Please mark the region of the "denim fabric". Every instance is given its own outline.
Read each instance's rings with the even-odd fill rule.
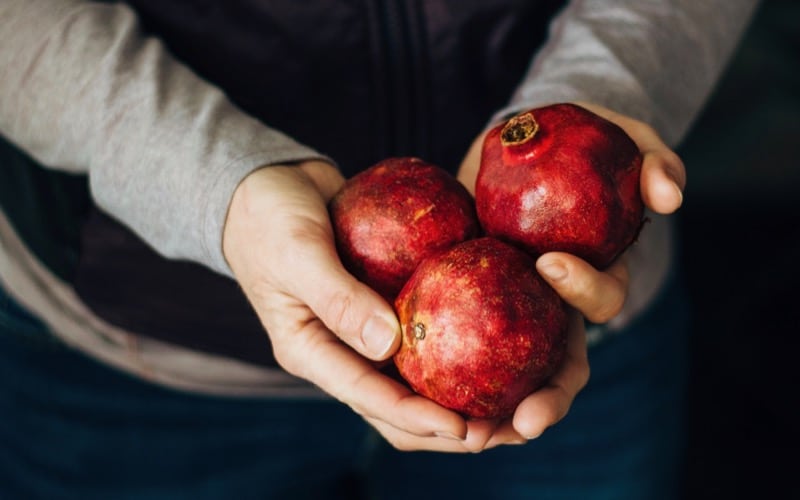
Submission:
[[[577,499],[653,500],[678,497],[680,455],[682,451],[685,372],[685,307],[675,288],[630,330],[608,339],[590,351],[592,378],[565,420],[525,446],[506,447],[468,456],[427,453],[398,453],[386,445],[350,410],[332,401],[225,398],[187,394],[158,387],[120,373],[60,344],[31,316],[0,293],[0,500],[57,499],[297,499],[358,498]]]
[[[284,498],[353,498],[353,463],[357,463],[367,426],[346,407],[330,401],[290,401],[198,396],[161,388],[115,371],[57,342],[34,320],[10,300],[0,294],[0,500],[187,499],[198,500]]]

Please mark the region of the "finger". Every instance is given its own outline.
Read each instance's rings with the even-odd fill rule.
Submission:
[[[523,400],[518,407],[513,417],[513,427],[519,434],[527,439],[533,439],[539,436],[549,427],[560,421],[567,413],[575,397],[588,381],[590,373],[587,352],[585,332],[582,319],[579,314],[571,314],[567,351],[562,365],[557,373],[550,379],[546,385]]]
[[[640,184],[640,188],[645,205],[657,213],[668,214],[673,212],[679,208],[683,200],[683,193],[686,183],[686,169],[680,157],[669,148],[661,139],[657,132],[650,126],[629,118],[619,118],[620,124],[632,138],[639,148],[643,156],[643,160]]]
[[[487,132],[483,132],[474,140],[470,147],[461,164],[457,173],[457,178],[474,196],[476,179],[480,165],[483,143]]]
[[[343,185],[345,180],[337,168],[328,163],[320,161],[310,161],[299,164],[299,168],[312,180],[325,201],[329,201]]]
[[[446,435],[464,439],[467,433],[465,420],[457,414],[415,393],[397,381],[376,370],[369,361],[355,353],[324,327],[319,320],[313,319],[295,331],[275,331],[276,325],[271,332],[276,360],[290,373],[313,383],[335,398],[351,407],[358,414],[385,422],[408,433],[421,436]],[[275,324],[287,324],[285,320],[272,318]],[[267,327],[273,326],[268,322]]]
[[[620,114],[599,106],[582,102],[578,104],[602,116],[620,126],[631,138],[636,144],[643,156],[643,161],[640,188],[645,205],[657,213],[666,214],[672,213],[681,206],[683,199],[683,191],[686,185],[686,169],[680,157],[671,150],[661,139],[657,131],[645,123]]]
[[[513,420],[506,420],[497,427],[491,438],[485,445],[484,449],[489,449],[503,445],[517,445],[527,443],[528,439],[521,435],[513,426]]]
[[[585,261],[567,253],[557,252],[550,252],[539,257],[536,262],[537,270],[566,302],[577,309],[589,320],[596,323],[604,323],[616,316],[621,311],[627,296],[628,273],[624,255],[603,271],[599,271]]]
[[[280,269],[294,271],[282,277],[281,282],[288,292],[310,307],[326,326],[342,340],[361,354],[373,360],[386,360],[400,345],[400,327],[394,311],[378,293],[356,279],[344,269],[336,253],[328,227],[314,234],[312,228],[305,234],[294,233],[294,252],[284,252]]]
[[[683,202],[683,190],[685,186],[685,169],[682,162],[675,154],[668,150],[655,150],[644,153],[644,157],[640,181],[640,188],[645,205],[657,213],[669,214],[677,210]]]
[[[467,421],[468,431],[463,439],[445,435],[433,435],[425,436],[410,434],[390,425],[383,421],[375,419],[367,418],[366,420],[395,448],[402,451],[431,451],[453,453],[477,453],[487,448],[487,444],[492,438],[496,427],[496,423],[486,420]]]

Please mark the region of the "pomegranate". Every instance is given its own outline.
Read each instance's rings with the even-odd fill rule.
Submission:
[[[483,142],[480,167],[477,175],[475,196],[478,218],[487,234],[518,245],[536,256],[550,251],[565,251],[580,257],[600,269],[607,267],[622,252],[635,241],[642,226],[644,209],[639,187],[642,156],[633,140],[616,124],[584,108],[571,104],[562,103],[528,110],[491,129]]]
[[[567,310],[563,301],[536,272],[533,258],[525,252],[491,237],[483,237],[466,241],[422,261],[397,297],[395,305],[402,331],[402,344],[393,359],[399,373],[416,392],[466,416],[474,418],[501,418],[511,415],[521,400],[541,386],[559,366],[565,352],[567,323]]]
[[[340,190],[331,200],[329,207],[338,253],[346,269],[391,302],[395,297],[422,259],[478,235],[479,226],[472,196],[460,182],[442,168],[414,157],[397,157],[383,160],[347,180]]]

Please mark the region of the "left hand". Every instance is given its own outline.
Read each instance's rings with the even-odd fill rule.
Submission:
[[[624,254],[607,269],[600,271],[581,259],[563,252],[551,252],[538,257],[537,264],[538,271],[573,309],[569,332],[567,356],[560,370],[551,379],[547,385],[528,396],[518,407],[513,417],[507,421],[497,423],[484,447],[521,442],[538,436],[565,416],[578,392],[583,388],[588,380],[589,370],[583,318],[596,323],[606,323],[620,312],[626,299],[628,283],[628,271]],[[584,103],[575,103],[619,125],[636,143],[643,155],[640,189],[646,207],[658,214],[669,214],[681,207],[686,179],[685,168],[680,158],[661,139],[656,131],[647,124],[596,105]],[[461,165],[458,174],[459,179],[473,194],[479,165],[485,131],[473,143]]]

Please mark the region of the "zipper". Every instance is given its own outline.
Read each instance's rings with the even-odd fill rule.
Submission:
[[[371,35],[373,43],[373,86],[375,106],[373,112],[376,133],[375,152],[379,158],[393,156],[418,156],[424,159],[429,157],[431,152],[430,135],[430,116],[431,104],[430,66],[427,51],[427,32],[423,7],[420,0],[368,0],[371,22]]]

